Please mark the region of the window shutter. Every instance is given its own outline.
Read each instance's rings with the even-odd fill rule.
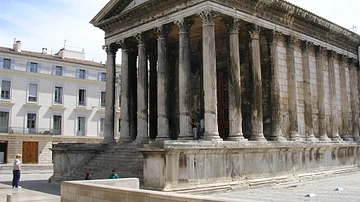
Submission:
[[[3,91],[10,91],[10,81],[3,80],[2,83],[1,87]]]
[[[88,79],[89,73],[89,71],[87,69],[85,72],[85,79]]]
[[[4,67],[3,62],[3,58],[0,58],[0,68],[3,68]]]
[[[101,81],[101,72],[98,72],[98,81]]]
[[[40,73],[41,71],[41,65],[42,64],[38,63],[37,68],[37,73]]]
[[[52,65],[52,75],[56,75],[56,66],[54,65]]]
[[[14,69],[15,63],[15,59],[11,59],[11,65],[10,67],[13,71]]]
[[[37,84],[30,84],[29,89],[29,95],[35,97],[36,97],[37,91]]]
[[[28,61],[26,67],[26,71],[29,72],[30,72],[30,68],[31,62]]]
[[[78,69],[76,69],[76,76],[74,77],[79,78],[80,78],[80,70]]]
[[[62,76],[65,76],[66,68],[64,65],[62,68]]]

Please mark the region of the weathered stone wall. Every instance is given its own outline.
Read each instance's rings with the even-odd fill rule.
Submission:
[[[346,167],[355,168],[360,165],[360,146],[356,144],[331,144],[275,143],[251,143],[241,144],[233,142],[226,142],[217,144],[208,142],[172,142],[166,141],[162,148],[141,148],[138,150],[144,154],[144,187],[154,189],[169,191],[187,189],[196,189],[199,187],[214,186],[217,182],[219,187],[225,184],[233,186],[241,186],[247,180],[275,178],[281,176],[285,176],[283,180],[292,180],[297,176],[306,173],[311,173],[342,168]]]

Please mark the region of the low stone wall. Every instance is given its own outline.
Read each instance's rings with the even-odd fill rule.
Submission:
[[[311,176],[311,173],[320,173],[325,171],[336,170],[343,168],[350,169],[359,167],[360,161],[360,145],[353,143],[299,143],[291,142],[281,143],[269,142],[265,143],[253,142],[222,142],[218,143],[206,141],[166,141],[162,143],[156,142],[150,144],[146,147],[137,149],[144,154],[144,188],[165,191],[191,192],[220,189],[231,189],[236,187],[247,186],[252,184],[275,183],[293,180],[302,176]]]
[[[218,199],[214,200],[209,197],[203,196],[182,195],[174,193],[169,193],[146,190],[139,189],[139,180],[136,178],[124,178],[120,179],[94,180],[72,181],[65,181],[61,183],[61,202],[72,202],[95,201],[120,202],[131,202],[152,201],[161,202],[178,201],[207,202],[217,202],[225,200]],[[226,199],[226,201],[238,201],[236,200],[230,200]]]
[[[51,149],[54,153],[54,172],[50,179],[51,182],[60,182],[65,180],[69,180],[69,176],[78,169],[79,166],[84,162],[96,155],[98,153],[105,150],[107,148],[106,145],[96,144],[76,144],[72,143],[68,144],[64,143],[65,144],[59,144],[55,146],[55,147]]]

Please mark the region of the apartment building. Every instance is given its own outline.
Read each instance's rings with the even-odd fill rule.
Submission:
[[[104,64],[84,60],[86,53],[62,49],[57,54],[48,54],[45,47],[41,52],[34,52],[21,50],[21,42],[14,40],[13,48],[0,47],[0,88],[1,92],[0,103],[0,163],[5,163],[17,153],[23,153],[23,161],[29,163],[51,163],[51,148],[54,143],[61,142],[101,142],[104,130],[106,69]]]

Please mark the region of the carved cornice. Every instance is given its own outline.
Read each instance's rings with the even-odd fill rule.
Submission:
[[[324,41],[342,49],[349,51],[353,53],[357,53],[356,46],[360,45],[360,36],[342,27],[328,21],[314,14],[283,0],[212,0],[211,3],[225,6],[239,12],[243,12],[249,15],[257,17],[279,25],[300,33],[307,35],[319,40]],[[122,1],[118,0],[113,9],[103,10],[108,13],[94,25],[106,31],[106,38],[133,28],[141,24],[145,24],[152,21],[191,7],[200,3],[205,2],[205,0],[152,0],[144,3],[140,6],[121,13],[129,1]]]

